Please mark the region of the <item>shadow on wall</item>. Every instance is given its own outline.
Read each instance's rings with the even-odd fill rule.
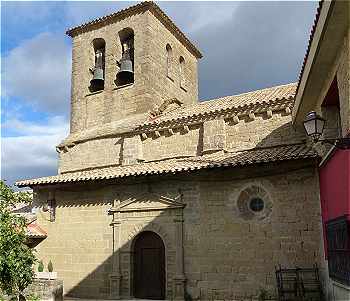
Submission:
[[[100,263],[92,261],[97,267],[89,273],[76,285],[66,292],[67,296],[89,298],[93,297],[106,299],[120,296],[153,299],[173,298],[173,279],[176,274],[176,252],[174,244],[176,225],[172,211],[178,209],[167,209],[160,211],[146,209],[154,207],[156,199],[147,201],[136,199],[130,211],[115,213],[110,230],[113,246],[107,259]],[[160,239],[150,237],[150,232]]]
[[[72,297],[109,299],[117,297],[121,294],[126,297],[134,297],[156,299],[172,298],[174,294],[174,279],[183,277],[183,271],[179,269],[183,262],[178,265],[181,250],[176,249],[175,241],[179,243],[182,239],[183,206],[178,192],[156,194],[150,191],[147,184],[140,184],[134,187],[138,192],[133,193],[125,187],[117,187],[118,191],[125,191],[122,196],[111,197],[109,193],[114,187],[102,184],[106,189],[104,197],[102,189],[89,189],[88,184],[80,187],[87,190],[80,193],[66,190],[56,191],[56,222],[50,223],[47,218],[45,227],[50,237],[39,246],[40,254],[47,260],[51,258],[56,266],[59,277],[64,279],[65,295]],[[180,286],[179,291],[183,285],[183,279],[179,279]],[[150,233],[154,233],[159,239],[155,239]],[[134,244],[139,241],[135,249]],[[112,293],[110,287],[114,288]],[[104,201],[95,201],[99,199]]]
[[[256,147],[266,147],[282,145],[289,144],[293,144],[302,143],[306,141],[306,138],[302,128],[298,128],[296,131],[293,127],[291,122],[289,122],[273,130],[256,145]]]
[[[188,276],[187,286],[193,298],[211,299],[208,295],[208,291],[225,291],[228,287],[237,293],[251,291],[251,282],[258,292],[259,285],[274,290],[274,264],[303,263],[312,265],[317,257],[313,242],[297,242],[278,236],[289,235],[294,228],[286,227],[284,218],[260,225],[252,223],[232,219],[225,203],[228,195],[220,188],[229,185],[228,190],[233,189],[240,190],[241,180],[265,177],[267,171],[276,174],[283,173],[280,168],[286,162],[273,164],[239,168],[235,169],[233,181],[228,175],[230,167],[219,171],[206,171],[193,174],[182,173],[176,176],[151,177],[120,181],[116,187],[109,184],[87,184],[80,186],[81,191],[71,192],[67,189],[57,193],[57,217],[55,223],[46,225],[51,245],[47,247],[43,244],[42,252],[49,256],[60,253],[57,257],[62,263],[57,271],[59,276],[64,278],[65,294],[71,297],[108,299],[116,298],[120,295],[124,298],[136,297],[145,298],[171,299],[184,293],[184,274]],[[285,124],[263,139],[257,146],[262,147],[300,142],[303,136],[295,133],[290,124]],[[288,199],[283,204],[285,212],[296,207]],[[311,213],[303,208],[299,211],[307,222]],[[151,231],[161,238],[161,243],[155,238],[146,240]],[[203,199],[203,186],[212,193]],[[300,259],[289,248],[300,249]],[[206,182],[200,187],[198,176]],[[234,264],[240,256],[242,260],[240,265]],[[305,164],[294,164],[301,169],[305,168]],[[208,240],[209,234],[215,235],[213,241]],[[295,231],[305,231],[297,225]],[[271,235],[277,235],[276,241],[272,241]],[[281,246],[287,247],[288,251],[280,250]],[[229,237],[223,229],[231,233]],[[305,222],[299,225],[305,228]],[[203,296],[201,288],[206,291]],[[232,246],[240,246],[236,250]],[[221,180],[227,182],[218,184]],[[226,184],[230,180],[232,184]],[[60,217],[64,213],[65,218]]]

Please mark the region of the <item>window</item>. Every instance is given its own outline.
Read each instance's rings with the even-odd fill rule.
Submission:
[[[130,28],[125,28],[119,32],[119,38],[121,45],[122,52],[121,55],[121,59],[117,62],[119,69],[117,73],[115,82],[117,86],[121,86],[131,84],[134,82],[134,31]]]
[[[272,210],[272,202],[268,192],[262,187],[257,185],[250,185],[241,191],[236,202],[236,207],[240,217],[246,220],[262,220],[267,218],[271,214]]]
[[[253,212],[259,212],[263,210],[264,208],[264,201],[260,198],[254,198],[250,200],[249,207]]]
[[[349,215],[345,215],[338,218],[331,220],[326,223],[326,236],[327,240],[328,262],[329,276],[334,279],[346,285],[350,285],[350,226]]]
[[[179,70],[180,86],[181,88],[185,89],[185,61],[183,57],[181,56],[180,55],[179,62]]]
[[[168,43],[166,46],[166,75],[170,78],[172,79],[172,49],[170,45]]]
[[[92,78],[90,82],[90,86],[89,88],[90,92],[94,92],[105,89],[104,88],[105,72],[105,43],[104,39],[100,38],[98,38],[93,40],[94,58],[94,67],[90,68],[90,72],[92,73]]]

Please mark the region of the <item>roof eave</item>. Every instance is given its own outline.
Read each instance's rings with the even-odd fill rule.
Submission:
[[[310,44],[310,48],[305,59],[298,85],[297,92],[295,98],[295,103],[292,112],[292,121],[293,125],[300,125],[309,111],[316,110],[320,101],[321,93],[324,92],[324,87],[327,82],[334,80],[329,76],[334,76],[332,68],[338,51],[343,42],[344,32],[346,28],[345,22],[339,22],[339,18],[344,17],[344,11],[341,1],[323,1],[318,20]]]

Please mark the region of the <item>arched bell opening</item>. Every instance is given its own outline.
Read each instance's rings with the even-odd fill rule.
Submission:
[[[122,47],[122,54],[121,58],[117,63],[119,70],[116,76],[115,83],[117,86],[121,86],[134,83],[134,31],[130,28],[125,28],[118,33],[120,42]]]
[[[137,298],[146,299],[151,299],[160,300],[165,299],[166,273],[165,268],[165,247],[162,238],[154,232],[150,231],[144,231],[137,235],[134,240],[132,248],[133,252],[132,268],[133,274],[133,296]]]
[[[105,74],[105,40],[101,38],[97,38],[92,41],[94,52],[94,67],[90,69],[90,73],[91,72],[93,76],[90,82],[90,84],[89,88],[90,92],[94,92],[105,89],[104,88]]]

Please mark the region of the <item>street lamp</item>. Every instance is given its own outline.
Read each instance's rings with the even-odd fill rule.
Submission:
[[[318,142],[331,144],[337,148],[342,149],[346,149],[350,148],[350,138],[345,138],[323,139],[319,139],[322,135],[324,128],[324,127],[326,120],[313,111],[312,111],[307,114],[306,118],[303,123],[305,131],[306,131],[307,135],[311,137],[313,139],[314,143]]]

